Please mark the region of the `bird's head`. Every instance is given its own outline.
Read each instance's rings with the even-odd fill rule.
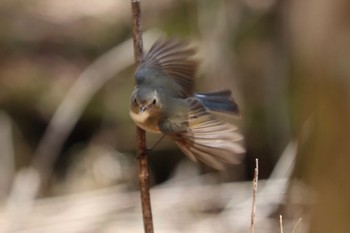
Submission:
[[[158,93],[156,90],[152,90],[147,88],[135,88],[132,94],[130,99],[131,103],[131,111],[138,114],[145,114],[148,116],[155,116],[160,113],[159,112],[162,106],[161,102],[160,101]]]

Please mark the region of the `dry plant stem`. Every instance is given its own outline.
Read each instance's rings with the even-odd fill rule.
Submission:
[[[132,14],[132,27],[133,39],[134,49],[135,65],[138,66],[141,62],[143,54],[143,42],[142,38],[141,21],[141,17],[140,0],[131,0]]]
[[[279,218],[280,226],[280,233],[283,233],[283,224],[282,215],[280,215],[280,220]]]
[[[139,177],[140,189],[142,212],[144,225],[144,229],[145,233],[153,233],[153,227],[151,206],[150,195],[149,188],[150,190],[149,177],[149,172],[147,156],[146,142],[145,131],[137,126],[136,138],[137,148],[137,154],[139,173]],[[132,16],[132,26],[134,50],[135,64],[136,66],[140,64],[143,54],[143,47],[141,25],[141,19],[140,0],[131,0]]]
[[[256,166],[254,171],[253,186],[253,196],[252,203],[251,220],[251,233],[254,233],[255,216],[256,204],[256,196],[258,181],[258,159],[256,159]]]

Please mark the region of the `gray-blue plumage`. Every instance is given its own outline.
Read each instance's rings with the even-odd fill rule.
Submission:
[[[239,115],[239,110],[238,106],[232,97],[231,92],[230,90],[224,90],[222,91],[206,93],[195,93],[195,97],[200,100],[204,107],[209,110],[215,112],[220,112],[230,114]]]
[[[179,41],[174,39],[161,39],[154,43],[149,52],[145,54],[140,65],[137,68],[135,75],[136,86],[131,96],[130,114],[136,125],[150,132],[158,133],[162,133],[172,138],[179,147],[188,157],[194,161],[201,161],[216,169],[224,169],[224,163],[235,164],[241,162],[241,156],[245,151],[240,142],[244,138],[237,131],[237,127],[221,120],[210,112],[220,112],[238,116],[239,112],[238,106],[232,97],[230,90],[221,91],[206,93],[194,93],[194,78],[198,63],[193,57],[196,50],[188,48],[188,43]]]

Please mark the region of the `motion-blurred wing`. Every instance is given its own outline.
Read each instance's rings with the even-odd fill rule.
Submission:
[[[170,79],[165,81],[173,85],[175,89],[179,89],[179,95],[183,97],[187,97],[193,95],[194,79],[195,74],[198,64],[198,63],[190,58],[195,54],[195,50],[188,48],[188,43],[186,42],[179,41],[175,39],[160,39],[154,43],[150,50],[144,57],[136,73],[136,81],[139,79],[143,81],[148,81],[145,79],[154,78],[144,75],[146,70],[153,70],[157,72],[161,72],[165,74],[162,78]],[[155,80],[156,82],[161,81],[159,80]]]
[[[242,155],[245,151],[243,147],[238,142],[244,138],[237,132],[237,127],[221,121],[211,114],[207,112],[200,102],[196,98],[191,98],[188,100],[191,107],[191,110],[188,117],[188,122],[189,126],[187,131],[176,133],[171,136],[182,151],[190,158],[195,161],[201,161],[214,168],[220,170],[224,168],[223,163],[235,164],[240,163]]]

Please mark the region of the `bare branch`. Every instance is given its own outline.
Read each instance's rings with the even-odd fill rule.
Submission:
[[[136,140],[137,146],[137,153],[139,173],[140,192],[141,198],[142,212],[143,216],[144,228],[145,233],[153,233],[153,227],[151,205],[149,189],[149,170],[147,156],[146,142],[145,131],[137,126]],[[131,0],[132,16],[132,27],[134,47],[135,66],[139,65],[142,59],[143,53],[142,31],[141,28],[141,17],[140,0]]]
[[[281,214],[279,219],[280,227],[280,233],[283,233],[283,223],[282,216]]]
[[[254,171],[253,186],[253,196],[252,203],[251,220],[251,233],[254,233],[255,216],[256,204],[256,196],[258,181],[258,159],[256,159],[256,166]]]

